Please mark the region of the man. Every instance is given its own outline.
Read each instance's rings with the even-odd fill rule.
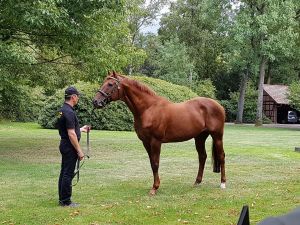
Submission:
[[[61,168],[58,185],[59,197],[59,206],[66,206],[75,207],[79,205],[71,201],[72,189],[72,181],[74,174],[77,159],[81,160],[84,158],[84,154],[81,148],[79,143],[82,131],[85,132],[89,132],[90,127],[86,125],[80,128],[78,119],[74,110],[74,106],[77,105],[79,98],[79,93],[75,87],[68,87],[65,91],[65,101],[59,112],[58,126],[59,132],[61,139],[59,147],[62,157]]]

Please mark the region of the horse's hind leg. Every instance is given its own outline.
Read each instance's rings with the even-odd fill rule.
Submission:
[[[223,147],[223,133],[214,133],[212,134],[211,135],[213,140],[212,147],[213,154],[214,168],[214,172],[215,172],[219,173],[221,168],[221,183],[220,187],[222,188],[226,188],[226,184],[225,167],[225,155]]]
[[[209,134],[206,130],[199,135],[200,136],[195,137],[195,143],[198,154],[199,163],[199,167],[198,172],[194,186],[195,185],[199,185],[202,181],[205,164],[207,156],[205,146],[205,142]]]

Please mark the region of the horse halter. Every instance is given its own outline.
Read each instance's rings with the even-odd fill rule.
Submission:
[[[118,90],[118,97],[119,95],[120,84],[122,82],[118,79],[113,77],[108,77],[108,79],[112,79],[116,81],[113,85],[112,89],[107,93],[99,89],[97,92],[99,92],[102,96],[106,97],[101,101],[97,101],[99,105],[103,106],[103,107],[111,102],[112,98],[111,97],[113,93],[117,90]]]

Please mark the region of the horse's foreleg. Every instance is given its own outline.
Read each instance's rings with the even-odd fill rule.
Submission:
[[[155,195],[160,185],[160,179],[158,173],[160,156],[161,144],[162,143],[156,140],[152,140],[149,144],[145,143],[144,144],[145,147],[149,156],[151,166],[153,173],[154,182],[152,188],[149,193],[151,195]]]
[[[198,153],[199,165],[198,173],[194,185],[199,185],[202,181],[205,164],[207,156],[205,146],[205,142],[209,134],[208,132],[202,132],[199,136],[195,137],[195,145]]]

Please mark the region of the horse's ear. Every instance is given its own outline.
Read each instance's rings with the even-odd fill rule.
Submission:
[[[113,72],[113,76],[116,77],[117,77],[117,74],[114,70]]]

